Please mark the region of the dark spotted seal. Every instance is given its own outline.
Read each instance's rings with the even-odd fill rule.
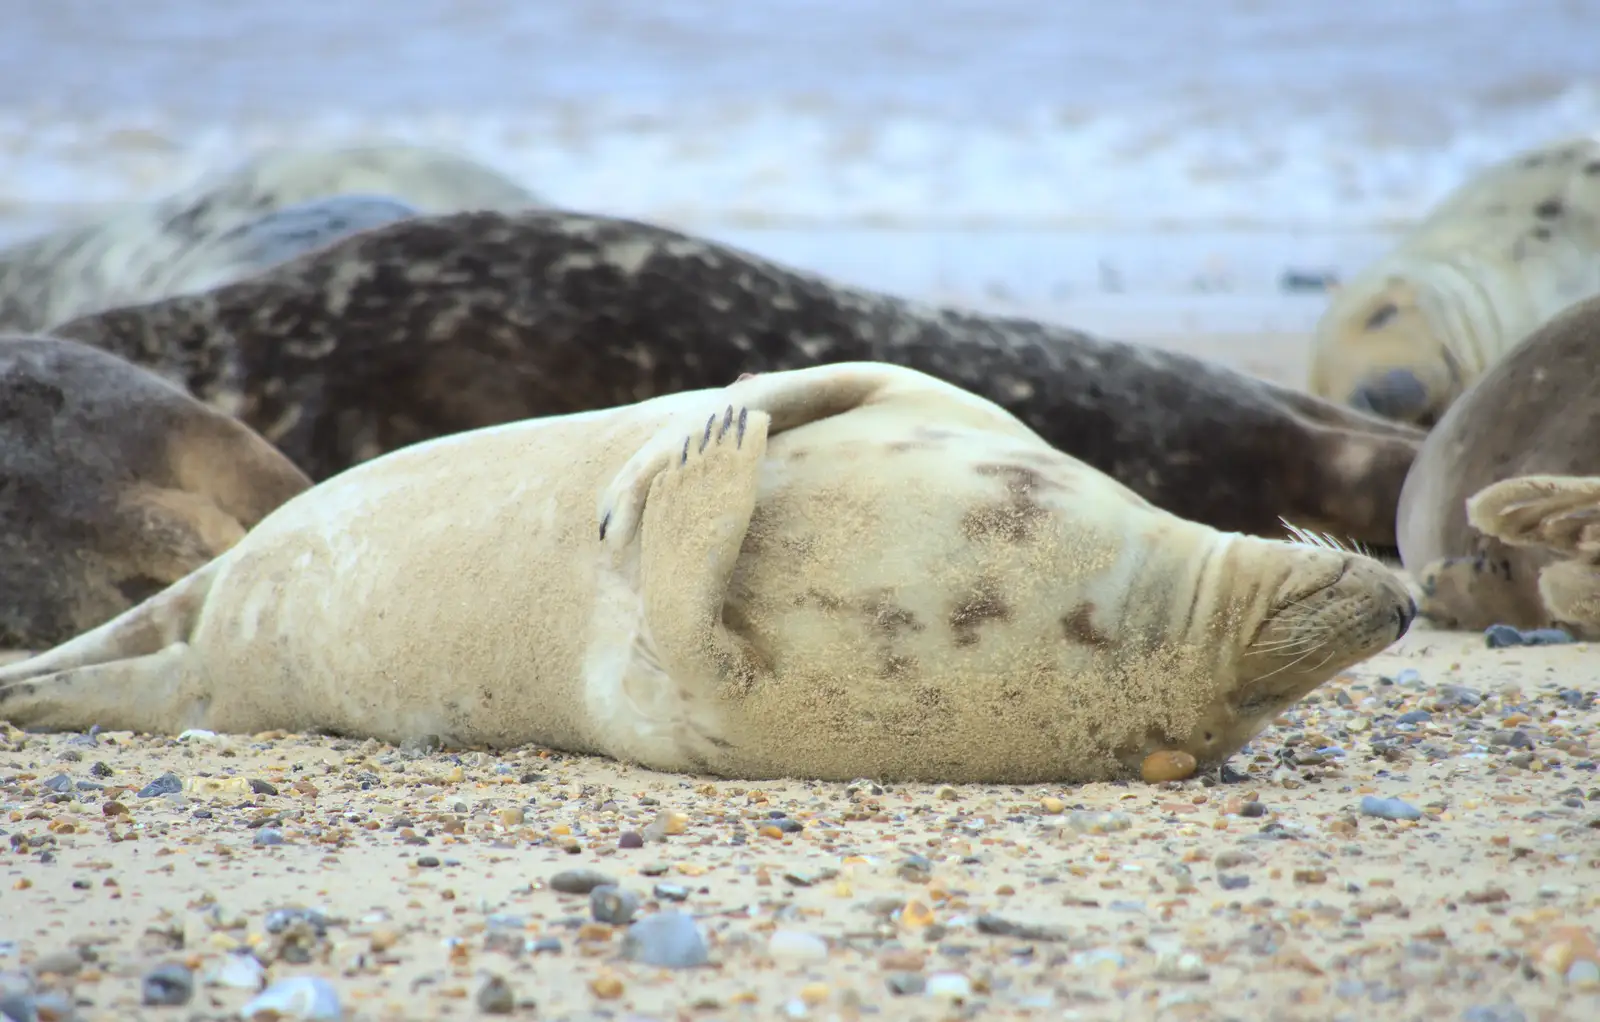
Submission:
[[[777,371],[843,361],[882,361],[917,369],[997,401],[1054,445],[1118,479],[1163,508],[1222,529],[1281,536],[1280,517],[1370,544],[1393,546],[1393,510],[1421,432],[1196,359],[1146,346],[1111,342],[1036,321],[938,308],[846,286],[678,232],[624,219],[557,211],[483,212],[413,219],[361,233],[231,286],[75,320],[57,330],[158,369],[264,434],[317,480],[403,444],[499,422],[601,408],[731,382],[743,371]]]

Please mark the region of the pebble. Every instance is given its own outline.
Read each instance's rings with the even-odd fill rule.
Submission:
[[[285,840],[281,831],[275,828],[263,827],[256,832],[251,843],[257,846],[273,846],[285,844]]]
[[[156,967],[144,975],[141,986],[141,1002],[147,1006],[180,1006],[188,1003],[193,994],[194,982],[192,971],[182,964],[171,963]]]
[[[52,975],[73,976],[82,970],[84,962],[80,954],[72,950],[64,950],[41,956],[33,962],[32,968],[35,973],[41,975]]]
[[[812,934],[796,930],[778,929],[773,932],[768,941],[768,954],[775,960],[808,963],[825,961],[829,955],[829,947],[823,939]]]
[[[227,954],[210,969],[206,976],[206,982],[211,985],[254,991],[260,991],[265,983],[265,971],[261,963],[249,952]]]
[[[1249,887],[1251,882],[1250,877],[1242,874],[1219,874],[1217,878],[1219,885],[1225,890],[1237,890]]]
[[[687,900],[690,894],[690,890],[682,885],[659,883],[654,885],[652,893],[657,899],[674,902],[682,902]]]
[[[73,783],[71,779],[67,774],[62,773],[54,776],[43,782],[44,786],[59,793],[65,793],[71,791],[73,787]]]
[[[620,954],[625,959],[643,964],[667,968],[688,968],[706,964],[709,960],[709,951],[698,924],[690,914],[674,910],[666,910],[646,917],[629,926],[622,940]]]
[[[639,832],[631,830],[621,832],[619,836],[618,843],[618,847],[624,849],[635,849],[644,847],[644,841],[643,837]]]
[[[1503,648],[1519,646],[1537,646],[1570,644],[1575,641],[1572,635],[1560,628],[1545,628],[1522,630],[1506,624],[1495,624],[1488,627],[1484,632],[1486,644],[1489,648]]]
[[[147,784],[136,793],[138,798],[153,798],[182,792],[182,781],[174,774],[169,772],[161,775]]]
[[[897,996],[917,995],[922,993],[926,986],[926,978],[919,973],[909,972],[894,972],[885,975],[885,983],[890,992]]]
[[[640,906],[640,897],[635,893],[612,884],[605,884],[592,889],[589,896],[590,911],[593,919],[597,922],[613,925],[625,925],[632,921]]]
[[[1197,759],[1189,753],[1179,750],[1167,750],[1154,753],[1146,757],[1141,766],[1142,779],[1149,784],[1188,779],[1194,775],[1197,769]]]
[[[480,987],[475,996],[475,1002],[479,1011],[486,1014],[511,1014],[515,1008],[515,996],[512,987],[501,975],[493,974],[488,977]]]
[[[960,973],[942,972],[933,974],[927,977],[924,994],[931,997],[938,997],[953,1000],[965,1000],[971,996],[972,988],[970,980]]]
[[[1367,794],[1361,800],[1360,811],[1364,815],[1390,820],[1419,820],[1424,817],[1421,811],[1403,800],[1396,798],[1381,798]]]
[[[252,1020],[259,1016],[306,1020],[310,1022],[338,1022],[344,1017],[337,992],[327,980],[312,976],[295,976],[274,983],[244,1005],[238,1012],[244,1020]]]
[[[1132,819],[1128,814],[1116,811],[1099,812],[1076,810],[1066,816],[1066,821],[1069,828],[1080,833],[1105,834],[1127,830],[1132,826]]]
[[[599,871],[583,869],[558,872],[549,879],[548,884],[551,889],[563,894],[587,895],[599,887],[609,885],[616,886],[616,881],[612,877]]]

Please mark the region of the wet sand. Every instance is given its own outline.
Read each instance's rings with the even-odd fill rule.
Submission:
[[[152,737],[4,734],[0,758],[0,985],[32,984],[44,1018],[74,1002],[82,1018],[233,1018],[261,984],[311,976],[338,1005],[346,1020],[474,1017],[489,1007],[536,1019],[901,1018],[1447,1019],[1468,1022],[1600,1018],[1600,734],[1600,668],[1588,644],[1490,650],[1482,637],[1418,627],[1392,649],[1322,687],[1233,759],[1228,775],[1176,782],[1027,787],[741,782],[662,774],[545,750],[439,752],[306,735]],[[1304,337],[1222,335],[1152,338],[1295,384],[1303,377]],[[705,963],[677,969],[648,964],[662,956]],[[618,888],[576,894],[601,878]]]

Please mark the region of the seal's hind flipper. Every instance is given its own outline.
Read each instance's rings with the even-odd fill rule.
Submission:
[[[680,457],[652,481],[641,528],[641,592],[647,628],[664,667],[676,683],[708,695],[743,690],[755,681],[756,661],[746,644],[723,626],[723,610],[727,589],[754,511],[770,424],[768,414],[740,407],[713,421],[711,429],[686,436],[679,447]]]
[[[1600,635],[1600,567],[1589,561],[1572,559],[1559,561],[1545,567],[1540,573],[1538,587],[1542,601],[1552,620],[1570,628],[1583,638]]]
[[[1527,475],[1500,481],[1480,490],[1466,501],[1468,522],[1480,531],[1513,546],[1531,547],[1540,546],[1568,554],[1600,555],[1600,476]]]
[[[85,731],[98,724],[102,729],[158,734],[175,733],[174,727],[199,726],[206,702],[193,696],[199,687],[191,683],[187,644],[176,644],[153,653],[110,662],[72,668],[17,680],[0,680],[0,718],[23,728],[53,731]]]

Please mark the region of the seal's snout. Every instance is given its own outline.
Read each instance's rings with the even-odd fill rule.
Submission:
[[[1414,622],[1418,612],[1417,604],[1407,593],[1405,600],[1396,610],[1398,622],[1397,632],[1395,637],[1396,641],[1405,636]]]
[[[1356,386],[1347,400],[1351,407],[1397,421],[1420,423],[1433,414],[1431,397],[1426,387],[1416,374],[1409,369],[1393,368],[1369,378]]]

